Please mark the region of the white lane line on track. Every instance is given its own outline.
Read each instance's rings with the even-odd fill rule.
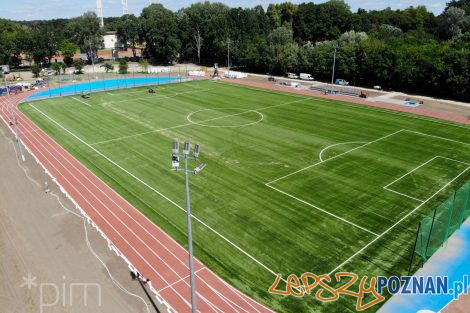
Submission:
[[[252,299],[245,296],[247,298],[243,298],[238,294],[237,294],[241,299],[249,305],[252,306],[250,302],[248,300],[254,301]],[[182,263],[183,263],[183,265],[187,267],[183,261],[182,261],[177,257],[165,246],[163,247],[170,252],[174,257]],[[165,234],[164,235],[169,239],[174,242],[175,242],[175,244],[179,246],[179,244],[170,237]],[[237,290],[227,284],[222,280],[221,280],[225,285],[230,287],[231,290]],[[125,201],[122,197],[111,189],[110,190],[112,191],[121,198]],[[150,221],[150,223],[158,229],[159,229],[155,224]],[[158,240],[159,239],[153,238],[156,240],[163,246]],[[148,221],[148,218],[142,215],[142,217],[146,218]],[[37,127],[34,123],[33,126],[37,128]],[[31,121],[27,119],[26,120],[31,123]],[[207,286],[207,282],[204,281],[204,282]],[[267,308],[263,306],[265,308],[268,310],[271,310]],[[114,200],[110,198],[113,202],[114,202]],[[212,273],[213,272],[209,272],[211,273],[214,275],[216,275]],[[65,150],[63,151],[66,153],[67,153]],[[69,161],[68,159],[65,160]],[[19,112],[20,114],[22,113],[20,112]]]
[[[37,109],[36,107],[35,109]],[[206,225],[206,227],[207,227],[207,226]]]

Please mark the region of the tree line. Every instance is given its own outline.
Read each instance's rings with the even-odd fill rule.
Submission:
[[[453,0],[447,4],[443,13],[437,16],[427,10],[424,6],[412,7],[402,10],[387,9],[370,11],[360,9],[354,13],[343,0],[331,0],[323,4],[303,3],[298,5],[289,2],[269,5],[266,10],[261,6],[250,8],[232,8],[221,3],[202,2],[174,12],[159,4],[153,4],[145,8],[139,16],[127,15],[117,18],[105,18],[105,29],[100,29],[96,14],[89,12],[77,18],[46,21],[18,22],[0,20],[0,62],[14,64],[22,53],[26,53],[37,62],[51,63],[52,56],[60,52],[69,63],[73,51],[80,49],[91,61],[102,42],[102,33],[107,30],[117,31],[119,40],[136,55],[137,49],[143,47],[143,56],[153,63],[192,62],[209,66],[214,63],[227,64],[227,51],[230,45],[231,64],[243,70],[264,73],[282,74],[286,72],[305,72],[313,74],[316,79],[327,80],[331,77],[333,50],[337,47],[337,76],[348,80],[354,84],[367,86],[378,85],[392,89],[470,101],[470,0]]]

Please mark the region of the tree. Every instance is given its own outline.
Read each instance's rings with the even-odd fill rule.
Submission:
[[[60,73],[62,67],[61,63],[58,63],[56,62],[51,64],[52,69],[56,72],[55,75],[61,74]]]
[[[69,23],[67,24],[65,32],[72,42],[79,46],[80,50],[86,53],[90,63],[92,59],[97,57],[97,49],[103,45],[103,33],[100,27],[100,23],[96,13],[92,12],[87,12],[81,16],[77,18],[71,19]]]
[[[127,14],[119,18],[115,23],[115,28],[117,32],[117,36],[120,43],[126,48],[130,47],[132,50],[134,58],[136,57],[137,46],[140,40],[139,37],[139,33],[141,28],[140,21],[136,16]]]
[[[64,63],[68,66],[72,66],[73,62],[73,56],[79,51],[79,47],[78,46],[67,39],[65,39],[61,42],[60,49],[59,47],[60,52],[63,57]]]
[[[149,63],[147,59],[142,58],[139,60],[139,64],[141,67],[143,72],[148,73],[148,71]]]
[[[122,74],[127,74],[128,72],[128,65],[126,60],[125,59],[121,59],[119,62],[119,73]]]
[[[109,71],[113,71],[114,69],[114,65],[108,62],[105,63],[100,66],[100,67],[104,68],[107,74]]]
[[[146,43],[145,53],[155,61],[162,61],[167,63],[171,63],[177,58],[180,47],[180,42],[177,36],[178,30],[175,14],[172,11],[165,8],[160,4],[152,4],[144,9],[141,15],[142,29],[142,38]]]
[[[41,69],[39,65],[38,64],[34,64],[31,66],[31,70],[33,74],[33,77],[37,78],[37,76],[38,78],[41,71]]]
[[[77,74],[82,74],[82,71],[85,65],[85,62],[81,59],[76,59],[75,61],[74,59],[73,65],[78,72]]]
[[[200,28],[198,27],[197,26],[196,32],[193,36],[194,41],[193,42],[193,48],[197,53],[198,60],[198,64],[202,63],[201,62],[201,50],[203,43],[203,39],[201,36]]]
[[[61,67],[64,75],[65,73],[66,75],[66,70],[68,67],[68,65],[64,62],[65,63],[61,63]]]

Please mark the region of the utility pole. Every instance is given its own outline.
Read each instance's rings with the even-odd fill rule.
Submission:
[[[336,57],[336,56],[338,44],[336,41],[334,48],[334,54],[332,70],[331,88],[331,94],[333,93],[334,79],[335,73]]]
[[[92,43],[91,34],[89,38],[90,54],[92,63],[93,71],[93,77],[95,80],[95,70],[94,57],[94,53],[92,47]]]
[[[233,41],[229,38],[227,38],[227,47],[228,51],[227,56],[227,63],[228,71],[230,71],[230,65],[231,67],[230,60],[230,45],[232,42]]]
[[[10,87],[8,85],[6,80],[6,76],[4,76],[4,80],[7,91],[7,94],[8,104],[11,116],[11,123],[13,127],[15,134],[16,139],[18,146],[20,156],[23,162],[25,161],[25,157],[23,149],[21,142],[20,134],[17,125],[17,120],[11,99],[10,91]]]

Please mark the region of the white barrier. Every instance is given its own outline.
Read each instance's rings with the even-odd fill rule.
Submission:
[[[188,71],[188,75],[191,76],[204,77],[206,76],[206,72],[202,71]]]
[[[234,71],[228,71],[224,72],[224,77],[234,79],[238,79],[247,78],[248,76],[248,74],[246,73]]]
[[[149,67],[148,69],[148,73],[167,73],[171,72],[171,68],[169,67]]]

